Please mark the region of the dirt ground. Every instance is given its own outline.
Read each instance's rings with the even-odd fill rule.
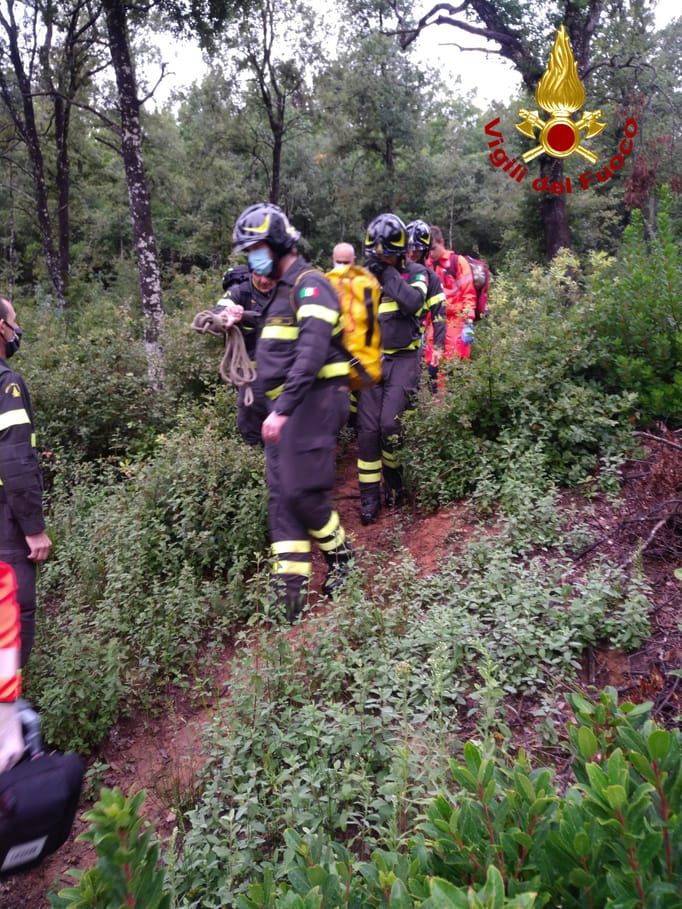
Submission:
[[[604,498],[589,503],[576,493],[567,494],[565,498],[585,516],[594,533],[594,544],[574,557],[578,570],[595,557],[604,557],[629,567],[640,552],[652,592],[651,636],[636,653],[625,654],[605,647],[585,654],[581,683],[598,687],[615,686],[623,700],[653,700],[655,717],[663,723],[674,723],[681,714],[681,680],[669,673],[682,667],[682,583],[673,572],[682,565],[682,435],[665,433],[661,440],[644,439],[650,457],[627,463],[623,475],[623,499],[615,509]],[[84,869],[94,862],[92,847],[75,839],[86,827],[80,816],[91,805],[101,785],[128,790],[144,788],[147,792],[144,810],[162,843],[176,824],[175,808],[192,786],[200,761],[201,728],[211,710],[211,699],[199,705],[182,691],[168,691],[167,706],[159,716],[139,715],[119,724],[88,762],[89,770],[71,840],[34,870],[0,881],[0,909],[49,909],[46,891],[68,884],[67,869]],[[355,451],[352,443],[340,459],[336,503],[345,527],[358,549],[395,549],[396,532],[423,574],[429,574],[443,557],[454,552],[472,533],[480,531],[476,517],[464,502],[427,517],[412,509],[403,509],[398,523],[393,512],[383,510],[376,525],[361,527],[354,461]],[[311,601],[320,600],[304,622],[320,621],[331,604],[318,596],[325,570],[323,560],[315,554]],[[212,691],[220,691],[228,683],[233,652],[228,648],[217,665]],[[294,627],[288,633],[294,641],[300,630]]]

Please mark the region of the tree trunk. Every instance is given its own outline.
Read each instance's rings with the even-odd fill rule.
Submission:
[[[2,23],[7,35],[10,60],[21,99],[21,110],[15,102],[15,96],[6,81],[4,75],[0,73],[0,92],[6,107],[21,138],[26,146],[31,166],[36,214],[45,264],[59,308],[63,308],[66,303],[64,286],[59,265],[59,259],[55,252],[54,239],[48,201],[48,196],[43,155],[36,123],[31,84],[24,67],[19,46],[19,30],[14,21],[2,19]]]
[[[270,201],[275,204],[279,204],[281,189],[281,161],[283,142],[282,130],[273,128],[272,163],[271,188],[270,191]]]
[[[63,286],[67,290],[70,274],[70,163],[68,145],[70,118],[70,108],[61,97],[57,96],[54,103],[55,116],[57,188],[57,217],[59,269]]]
[[[565,193],[557,195],[548,192],[541,194],[540,205],[546,251],[549,258],[554,258],[561,248],[570,249],[570,239],[568,223],[568,212]],[[563,160],[543,155],[541,165],[541,177],[548,176],[548,186],[553,182],[562,182],[564,178]]]
[[[121,150],[125,169],[136,253],[144,323],[144,341],[147,353],[149,374],[152,387],[158,389],[163,385],[161,339],[164,317],[160,274],[152,216],[150,195],[146,178],[142,149],[142,134],[136,83],[128,39],[125,0],[104,0],[104,5],[111,56],[116,79],[121,121]]]

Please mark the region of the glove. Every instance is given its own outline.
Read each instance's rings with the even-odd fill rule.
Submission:
[[[0,772],[8,770],[16,764],[22,757],[25,749],[21,723],[17,703],[0,703]]]
[[[472,344],[474,340],[474,329],[473,325],[471,321],[467,321],[462,329],[461,338],[463,344],[468,345]]]
[[[367,257],[366,264],[367,269],[381,284],[387,264],[371,254]]]

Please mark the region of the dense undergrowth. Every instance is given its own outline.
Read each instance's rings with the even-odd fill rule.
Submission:
[[[53,556],[40,572],[42,613],[25,689],[41,711],[47,741],[62,748],[94,749],[125,711],[152,708],[167,683],[201,689],[210,655],[248,625],[261,636],[257,656],[235,661],[235,687],[207,734],[207,769],[178,810],[184,820],[166,856],[166,894],[156,902],[179,907],[369,905],[424,906],[667,906],[676,868],[650,870],[652,893],[644,903],[624,860],[642,844],[627,837],[586,858],[589,886],[573,867],[565,890],[548,896],[537,851],[548,827],[500,829],[473,865],[445,872],[433,855],[438,836],[423,826],[440,790],[462,799],[460,762],[486,777],[471,817],[486,817],[486,800],[512,799],[509,781],[563,837],[579,797],[589,803],[578,770],[576,794],[562,801],[547,769],[532,770],[515,751],[510,703],[522,693],[540,754],[571,747],[555,704],[573,683],[582,651],[601,642],[633,648],[647,635],[648,587],[637,558],[626,569],[601,561],[576,574],[570,555],[591,541],[588,528],[559,507],[559,489],[573,487],[590,496],[618,496],[620,464],[633,452],[632,426],[656,420],[680,426],[681,255],[663,196],[657,234],[649,239],[635,217],[621,258],[578,263],[564,255],[546,269],[513,263],[495,277],[488,320],[478,326],[472,361],[450,365],[445,394],[434,400],[425,394],[409,422],[403,464],[418,507],[432,511],[468,495],[483,522],[494,517],[494,531],[462,549],[461,559],[421,579],[403,552],[368,553],[330,618],[289,644],[267,583],[265,497],[262,453],[242,444],[234,429],[234,394],[216,383],[219,346],[188,331],[192,315],[209,304],[204,276],[185,277],[181,296],[193,302],[167,315],[167,388],[152,394],[144,377],[142,346],[123,307],[99,300],[86,311],[60,314],[41,308],[21,319],[37,339],[23,369],[32,390],[45,456]],[[660,796],[665,786],[645,772],[643,760],[657,760],[660,736],[638,720],[638,767],[613,734],[598,756],[579,742],[575,760],[599,765],[615,811],[638,771]],[[609,701],[601,706],[619,731],[640,716]],[[596,830],[616,831],[594,815],[572,838],[578,860],[583,828],[594,847]],[[612,881],[597,868],[609,849],[616,855]],[[592,902],[569,902],[572,886],[590,890]],[[641,858],[652,867],[653,827]],[[456,895],[449,886],[479,889],[481,896]],[[665,754],[680,748],[672,733]],[[602,778],[584,769],[593,788]],[[79,337],[77,352],[63,339]],[[509,803],[506,818],[522,809]]]
[[[383,831],[366,855],[356,847],[361,830],[356,816],[345,818],[354,835],[331,839],[320,816],[329,817],[325,786],[320,786],[318,810],[310,821],[295,802],[289,805],[293,825],[282,832],[281,862],[268,864],[245,894],[235,896],[226,884],[235,850],[235,815],[229,790],[220,833],[203,828],[204,857],[212,849],[212,862],[204,861],[199,885],[187,893],[171,861],[165,872],[157,867],[158,848],[149,829],[143,829],[138,813],[142,796],[126,799],[120,791],[104,791],[100,802],[88,816],[92,826],[85,836],[95,842],[99,863],[51,899],[57,909],[93,906],[110,909],[124,904],[166,909],[173,905],[251,909],[363,909],[371,906],[398,909],[586,909],[673,909],[678,906],[682,881],[680,810],[682,806],[682,750],[679,730],[665,730],[650,719],[650,705],[619,704],[614,688],[594,699],[569,694],[574,717],[567,729],[573,783],[562,784],[553,768],[534,762],[523,749],[514,754],[487,742],[469,742],[449,761],[437,793],[414,803],[410,800],[408,761],[399,757],[407,743],[395,742],[395,772],[383,786],[383,795],[392,794],[388,816],[370,825]],[[261,766],[252,766],[252,780],[273,778],[269,749]],[[346,794],[362,789],[362,781],[347,774]],[[289,772],[307,783],[305,769],[291,760]],[[328,768],[330,776],[345,768],[339,759]],[[422,763],[430,757],[429,743],[423,743]],[[251,835],[263,833],[251,817]],[[205,887],[205,875],[216,878],[211,888]],[[334,738],[322,735],[325,752]]]

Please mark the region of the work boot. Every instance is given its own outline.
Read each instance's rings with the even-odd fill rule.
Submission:
[[[387,508],[397,508],[401,506],[404,501],[402,477],[400,470],[394,467],[389,467],[384,465],[384,503]]]
[[[380,491],[380,487],[379,483],[366,484],[362,483],[360,485],[361,512],[360,510],[361,523],[365,526],[374,523],[377,519],[381,506]]]
[[[285,609],[287,621],[292,625],[296,623],[303,611],[307,598],[305,593],[287,593],[285,599]]]
[[[402,478],[399,472],[395,471],[388,472],[386,469],[384,472],[385,481],[384,486],[384,503],[387,508],[398,508],[402,506],[404,502],[404,495],[402,483]]]
[[[324,554],[328,567],[328,572],[322,586],[322,591],[324,595],[331,596],[333,592],[341,587],[346,581],[351,565],[355,558],[355,552],[347,543],[337,549]]]

